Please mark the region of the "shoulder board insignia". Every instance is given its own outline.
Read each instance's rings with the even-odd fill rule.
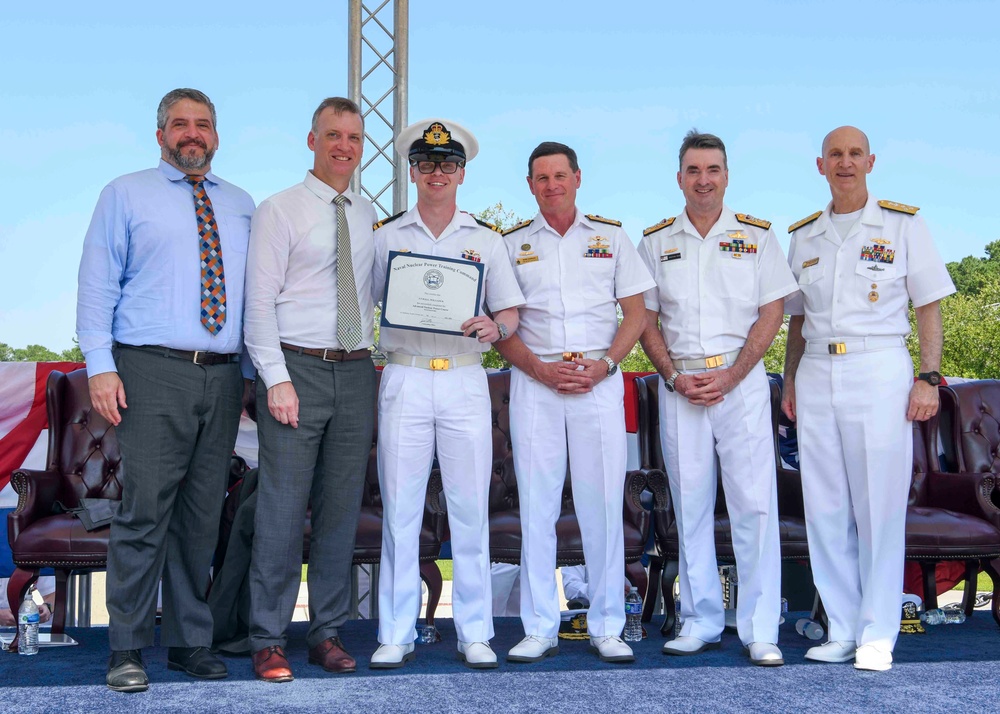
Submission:
[[[501,231],[502,235],[506,236],[514,232],[524,228],[530,225],[533,221],[533,219],[529,219],[521,222],[506,230]]]
[[[888,210],[914,215],[918,212],[919,207],[912,206],[891,201],[885,200],[879,200],[878,205],[883,208]]]
[[[392,216],[386,218],[374,224],[372,229],[376,230],[393,221],[402,216],[405,212],[405,210]]]
[[[770,228],[771,223],[765,220],[759,219],[747,214],[736,214],[736,219],[742,223],[759,227],[766,230]]]
[[[502,233],[501,229],[495,225],[485,221],[481,220],[478,218],[474,217],[476,223],[483,227],[487,228],[493,231],[498,233]]]
[[[823,211],[818,211],[793,224],[788,228],[788,232],[791,233],[815,221],[822,215]]]
[[[601,216],[593,214],[585,214],[588,219],[598,222],[619,227],[621,227],[621,222],[616,220],[605,218]]]
[[[643,236],[647,236],[671,225],[676,221],[676,217],[671,217],[665,219],[654,225],[644,229]]]

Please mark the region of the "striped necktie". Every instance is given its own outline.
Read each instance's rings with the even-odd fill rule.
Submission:
[[[337,337],[342,349],[351,351],[358,347],[363,335],[362,323],[353,268],[350,235],[345,208],[346,196],[338,195],[333,199],[336,206],[337,228]]]
[[[184,178],[192,186],[200,243],[201,289],[201,322],[213,335],[217,334],[225,324],[226,314],[225,280],[221,244],[212,204],[207,194],[204,183],[204,177],[196,175],[189,175]]]

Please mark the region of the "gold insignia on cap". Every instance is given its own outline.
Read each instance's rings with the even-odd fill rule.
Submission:
[[[425,143],[436,146],[443,146],[449,144],[451,140],[451,135],[445,128],[443,124],[436,122],[430,126],[423,136]]]
[[[819,262],[819,257],[807,260],[802,263],[802,268],[805,269],[817,265]]]
[[[914,215],[919,211],[919,207],[912,206],[891,201],[885,200],[880,200],[877,204],[881,207],[888,210]]]

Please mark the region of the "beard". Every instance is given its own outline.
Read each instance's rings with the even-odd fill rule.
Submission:
[[[188,140],[190,141],[180,143],[174,148],[164,147],[169,156],[174,164],[183,170],[194,172],[201,171],[205,166],[209,165],[215,153],[215,149],[209,150],[204,142],[197,140]],[[188,146],[193,144],[200,147],[205,151],[202,155],[192,155],[184,153],[184,149]]]

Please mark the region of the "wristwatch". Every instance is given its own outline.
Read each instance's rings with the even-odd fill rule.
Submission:
[[[939,372],[935,371],[923,373],[918,373],[918,379],[926,382],[933,386],[937,386],[941,384],[942,378]]]
[[[664,385],[668,392],[675,393],[675,386],[674,386],[676,379],[680,376],[679,372],[675,370],[668,379],[664,381]]]
[[[618,364],[613,361],[615,360],[605,355],[602,359],[608,366],[607,376],[613,376],[618,370]]]
[[[499,333],[499,337],[497,341],[501,341],[507,338],[509,334],[508,329],[504,323],[499,322],[495,322]]]

